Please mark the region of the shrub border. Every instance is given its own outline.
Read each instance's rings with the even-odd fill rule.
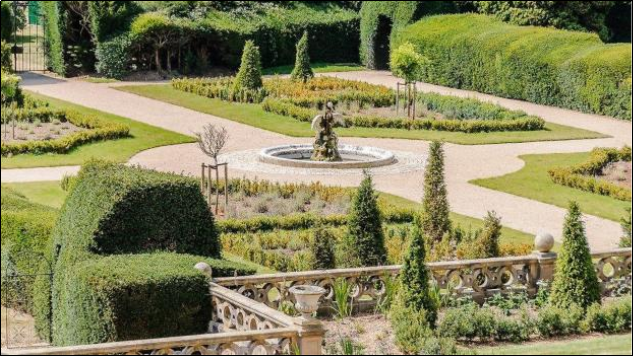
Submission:
[[[548,173],[554,183],[587,192],[601,195],[624,201],[632,202],[632,190],[588,175],[596,176],[602,172],[609,164],[623,160],[630,163],[632,156],[630,147],[625,147],[621,149],[607,148],[597,148],[592,151],[589,159],[583,163],[579,165],[571,167],[550,169]]]

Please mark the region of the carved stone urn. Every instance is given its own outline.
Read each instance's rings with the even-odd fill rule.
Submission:
[[[303,319],[310,320],[313,314],[318,311],[320,303],[319,302],[322,296],[326,295],[326,289],[316,286],[297,286],[290,289],[289,291],[295,298],[296,302],[295,307],[297,311],[301,313]]]

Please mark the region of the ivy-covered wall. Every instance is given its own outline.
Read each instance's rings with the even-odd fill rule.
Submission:
[[[361,42],[360,55],[362,63],[369,68],[374,69],[381,67],[381,63],[377,63],[376,53],[377,39],[381,25],[381,19],[389,21],[392,29],[391,37],[399,30],[419,19],[427,15],[453,13],[457,11],[457,7],[454,2],[450,1],[364,1],[360,13],[361,19],[360,30]]]

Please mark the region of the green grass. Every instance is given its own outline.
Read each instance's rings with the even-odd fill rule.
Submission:
[[[252,104],[231,103],[215,99],[211,99],[173,89],[170,85],[148,85],[144,86],[129,86],[116,88],[120,90],[183,107],[196,111],[216,116],[265,130],[293,137],[311,137],[315,134],[311,131],[309,123],[300,122],[292,118],[274,114],[264,111],[260,105]],[[436,140],[458,144],[469,145],[511,143],[602,138],[607,137],[594,132],[548,123],[546,126],[547,130],[532,132],[504,132],[471,134],[433,131],[363,128],[337,129],[339,136],[346,137],[379,138],[386,138],[420,140]]]
[[[472,181],[472,183],[483,187],[504,192],[561,207],[567,208],[571,200],[579,203],[584,213],[612,220],[619,221],[625,214],[625,208],[631,207],[631,203],[617,200],[612,198],[575,189],[556,184],[551,180],[548,174],[549,169],[556,167],[562,167],[580,164],[588,159],[589,153],[570,154],[530,155],[520,157],[527,165],[520,171],[500,177]]]
[[[340,63],[333,64],[331,63],[314,63],[310,65],[315,73],[327,73],[344,72],[363,71],[368,69],[360,64]],[[262,73],[265,75],[284,75],[291,74],[294,68],[294,65],[288,65],[286,66],[282,66],[263,69]]]
[[[62,190],[60,182],[33,182],[31,183],[18,183],[2,184],[2,188],[9,188],[26,197],[30,201],[34,203],[58,209],[61,208],[66,198],[67,194],[64,190]]]
[[[80,165],[89,160],[95,158],[117,162],[126,162],[134,155],[145,150],[157,147],[195,142],[193,138],[165,130],[118,116],[47,97],[35,94],[30,94],[35,98],[47,101],[55,108],[77,110],[89,115],[93,115],[105,121],[119,123],[129,126],[132,137],[124,139],[104,141],[81,146],[66,154],[54,154],[36,155],[30,154],[18,155],[11,158],[1,157],[1,169],[63,166]]]
[[[85,82],[96,84],[105,84],[116,83],[120,82],[119,80],[101,77],[97,77],[90,76],[80,79]]]
[[[571,340],[547,342],[542,342],[517,346],[513,346],[479,349],[476,351],[482,355],[631,355],[632,351],[632,341],[630,333],[629,335],[612,336],[604,337],[594,337],[578,340]]]

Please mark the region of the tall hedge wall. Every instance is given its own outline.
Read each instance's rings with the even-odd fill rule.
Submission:
[[[551,105],[631,120],[631,44],[606,45],[594,34],[533,27],[521,27],[507,24],[488,16],[467,14],[430,17],[408,27],[399,32],[394,40],[396,45],[408,42],[413,43],[420,52],[432,61],[431,67],[420,80],[450,87],[461,88],[548,105]]]
[[[63,36],[64,14],[61,8],[61,1],[42,1],[40,5],[45,24],[45,30],[44,37],[46,52],[46,63],[49,70],[62,76],[66,75],[65,52],[65,46]]]
[[[52,290],[53,332],[53,344],[62,346],[203,333],[210,318],[208,307],[209,299],[205,277],[192,270],[195,263],[208,259],[217,276],[250,273],[254,272],[227,262],[210,259],[220,257],[220,247],[214,221],[196,182],[189,178],[94,161],[83,167],[63,207],[53,234],[54,249],[58,252],[55,257],[55,273]]]
[[[0,26],[1,32],[0,36],[2,41],[10,41],[13,30],[13,21],[11,5],[9,1],[2,1],[0,9]]]
[[[450,13],[454,13],[457,9],[453,1],[364,1],[361,8],[360,35],[361,40],[360,51],[361,62],[369,68],[374,69],[378,67],[376,60],[375,46],[379,28],[382,17],[390,21],[393,29],[391,38],[394,33],[426,15]]]

